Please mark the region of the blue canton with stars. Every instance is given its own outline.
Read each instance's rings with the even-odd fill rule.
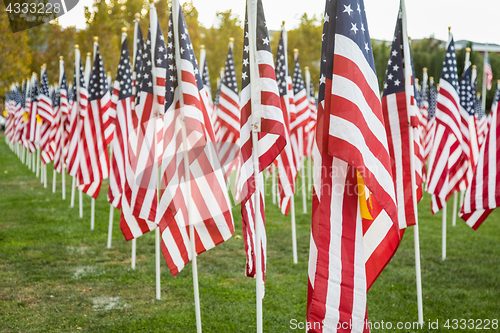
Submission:
[[[234,64],[234,59],[232,49],[230,46],[228,53],[225,64],[224,72],[224,76],[222,79],[221,83],[223,84],[230,89],[237,95],[238,95],[238,89]]]
[[[205,63],[200,65],[203,66],[203,71],[202,80],[204,85],[210,93],[211,90],[209,74],[208,63],[206,58],[205,56],[204,62]]]
[[[383,93],[383,96],[399,93],[405,91],[404,64],[404,54],[402,45],[403,41],[401,8],[400,8],[394,36],[386,71]]]
[[[174,101],[174,92],[178,85],[177,69],[177,65],[175,61],[175,48],[176,50],[175,39],[173,33],[173,15],[172,10],[169,19],[169,27],[167,46],[169,52],[167,58],[166,90],[165,103],[166,110],[170,107]],[[193,69],[198,91],[203,90],[203,81],[200,75],[193,48],[182,11],[183,10],[179,7],[178,27],[177,31],[179,36],[179,50],[181,59],[191,62]]]
[[[428,115],[428,119],[429,121],[433,119],[435,115],[437,103],[437,95],[436,90],[434,86],[434,82],[430,80],[429,89],[429,100]]]
[[[257,18],[256,41],[257,51],[267,51],[271,53],[271,49],[268,31],[261,0],[257,0]],[[242,77],[242,83],[241,88],[242,90],[248,86],[250,82],[249,45],[249,39],[248,14],[246,11],[245,17],[244,40],[243,56]]]
[[[445,58],[443,63],[443,67],[442,71],[441,78],[442,79],[450,83],[454,87],[457,92],[459,91],[456,56],[455,51],[454,41],[453,36],[450,42],[446,51]]]
[[[54,90],[51,97],[52,99],[52,104],[54,108],[60,106],[60,93],[58,89],[54,89]]]
[[[137,82],[140,79],[141,75],[142,61],[144,45],[144,41],[142,31],[139,25],[137,25],[137,29],[136,54],[134,66],[134,71],[136,74],[136,78]]]
[[[169,109],[174,101],[174,94],[177,87],[177,70],[175,61],[174,57],[175,53],[175,43],[174,36],[172,32],[173,28],[173,16],[172,11],[170,11],[169,22],[169,28],[167,40],[167,50],[168,50],[166,66],[166,83],[165,106],[165,110]]]
[[[282,31],[279,39],[275,65],[275,72],[277,83],[279,89],[280,97],[287,95],[287,84],[286,79],[288,75],[288,69],[286,65],[286,61],[284,44],[283,37],[283,33]]]
[[[26,83],[24,80],[22,83],[21,100],[21,104],[24,109],[26,105]]]
[[[300,67],[298,57],[296,57],[295,61],[295,65],[293,79],[293,90],[295,95],[299,93],[300,91],[305,90],[305,86]]]
[[[35,77],[33,81],[34,81],[31,87],[31,93],[30,91],[31,100],[32,102],[37,100],[39,94],[39,90],[38,79]]]
[[[46,70],[44,70],[42,75],[41,80],[40,94],[50,98],[48,77]]]
[[[472,85],[471,84],[471,65],[464,72],[460,82],[460,88],[459,92],[460,96],[460,103],[463,108],[467,111],[469,115],[474,115],[475,111],[474,106],[474,99],[475,99]]]
[[[98,100],[102,98],[108,91],[107,82],[107,77],[104,68],[102,58],[99,51],[99,47],[97,45],[96,52],[94,62],[92,68],[92,72],[90,76],[89,85],[89,94],[88,101]]]
[[[118,67],[118,71],[116,77],[116,81],[119,81],[120,83],[119,99],[122,100],[132,96],[132,79],[131,72],[130,55],[127,40],[122,43],[121,55]]]
[[[319,103],[323,101],[325,91],[324,86],[326,78],[332,80],[333,72],[333,62],[335,42],[335,34],[342,35],[354,41],[362,52],[367,62],[375,73],[375,67],[370,38],[368,31],[365,9],[363,0],[326,0],[322,40],[323,41],[321,57],[320,82],[320,86],[318,100]]]

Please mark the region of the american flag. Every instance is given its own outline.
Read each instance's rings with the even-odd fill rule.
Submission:
[[[491,90],[492,86],[492,81],[493,77],[492,68],[489,60],[488,53],[489,52],[485,52],[484,67],[484,74],[486,77],[486,82],[487,90]]]
[[[155,6],[151,3],[150,10],[150,24],[147,37],[142,54],[142,67],[137,76],[138,91],[136,97],[135,113],[137,118],[137,127],[134,135],[130,139],[130,146],[133,152],[130,156],[135,179],[131,184],[131,203],[132,213],[135,217],[149,221],[155,221],[158,202],[158,195],[157,188],[158,184],[157,159],[159,139],[155,132],[159,133],[161,126],[160,114],[164,108],[166,67],[167,50],[162,32],[159,25]],[[141,228],[143,232],[148,230]]]
[[[309,124],[311,119],[311,110],[310,105],[309,96],[307,96],[307,92],[302,75],[302,72],[300,68],[299,59],[298,53],[295,53],[295,65],[293,79],[293,90],[295,110],[295,118],[292,123],[292,127],[294,132],[298,131],[299,128],[301,128],[302,134],[302,143],[301,160],[303,160],[303,157],[307,155],[307,143],[308,133],[306,132],[306,128]],[[301,165],[297,167],[300,169],[303,166]],[[301,162],[303,165],[303,161]]]
[[[11,112],[12,116],[11,118],[10,133],[10,140],[14,142],[19,142],[19,137],[17,133],[17,127],[20,121],[22,121],[22,117],[23,109],[21,92],[20,92],[18,87],[15,87],[13,93],[13,103]]]
[[[53,153],[50,149],[50,137],[52,124],[55,122],[55,115],[53,103],[49,90],[49,85],[47,73],[45,66],[42,70],[41,78],[41,82],[40,93],[38,97],[38,115],[42,120],[42,124],[40,127],[40,141],[41,157],[44,164],[48,164],[49,162],[53,160]]]
[[[111,104],[109,91],[107,87],[106,76],[98,45],[95,49],[94,61],[90,75],[88,89],[89,94],[88,99],[88,106],[84,112],[80,111],[81,124],[80,141],[78,146],[79,151],[80,165],[78,175],[78,186],[81,191],[94,198],[98,197],[100,190],[102,179],[107,179],[109,175],[109,157],[106,140],[105,127],[110,113],[109,109]]]
[[[202,44],[200,54],[200,65],[199,67],[202,81],[205,89],[204,90],[208,104],[207,106],[209,115],[212,123],[212,127],[216,128],[215,127],[217,119],[217,113],[212,100],[210,81],[209,71],[208,66],[208,62],[206,56],[206,51],[204,46]]]
[[[428,117],[424,141],[424,160],[428,162],[434,139],[436,123],[435,115],[437,100],[437,96],[433,78],[431,77],[429,80],[429,98]]]
[[[35,144],[35,141],[37,137],[37,126],[38,102],[39,88],[37,76],[33,73],[28,94],[27,104],[28,112],[28,120],[25,129],[25,147],[28,148],[31,153],[35,152],[37,148]]]
[[[62,168],[65,167],[65,159],[67,155],[67,147],[68,136],[66,131],[66,127],[68,126],[69,111],[68,92],[66,77],[64,70],[64,66],[61,66],[61,78],[59,84],[59,122],[57,125],[57,132],[54,140],[55,148],[54,163],[54,167],[58,173],[62,173]]]
[[[410,123],[410,116],[416,114],[415,110],[417,106],[412,103],[414,91],[413,87],[412,68],[408,65],[412,62],[406,30],[406,16],[400,6],[396,28],[387,67],[382,98],[382,108],[385,126],[387,132],[392,171],[395,189],[397,197],[399,228],[403,229],[416,224],[416,215],[414,203],[415,189],[419,184],[415,183],[411,174],[412,168],[416,173],[417,155],[410,155],[410,131],[414,130]],[[418,141],[418,132],[414,132],[417,136]],[[412,166],[411,159],[414,158]]]
[[[430,158],[428,180],[426,187],[426,191],[433,195],[431,207],[432,212],[435,213],[441,209],[444,204],[455,191],[459,190],[459,187],[467,172],[469,151],[465,151],[469,146],[467,140],[463,138],[462,131],[463,124],[459,108],[460,102],[458,90],[459,89],[456,59],[454,41],[451,34],[447,45],[437,99],[436,114],[436,125],[434,141],[429,158]]]
[[[395,244],[391,243],[390,230],[398,231],[398,214],[386,132],[384,124],[377,79],[363,1],[326,1],[323,31],[316,139],[317,150],[315,155],[313,208],[309,266],[307,321],[320,325],[308,332],[331,332],[338,324],[353,323],[352,332],[362,332],[367,319],[366,292],[371,278],[367,276],[373,268],[370,258],[378,251],[393,251],[399,242],[397,235]],[[368,206],[372,206],[375,219],[369,219]],[[353,191],[358,185],[370,191]],[[367,206],[367,196],[373,204]]]
[[[122,43],[120,59],[111,97],[111,108],[116,116],[115,130],[112,142],[112,151],[110,163],[110,171],[108,195],[108,200],[116,209],[121,209],[122,196],[124,185],[126,178],[125,164],[128,158],[128,139],[129,125],[132,130],[132,124],[127,122],[131,119],[132,85],[132,74],[128,44],[125,38]]]
[[[304,131],[304,136],[306,140],[304,147],[307,150],[303,153],[310,158],[312,158],[312,151],[315,138],[315,134],[317,117],[317,109],[313,83],[311,81],[309,85],[308,96],[310,113],[310,117]],[[306,66],[306,82],[309,78],[310,81],[310,76],[308,68]]]
[[[72,104],[70,110],[69,120],[68,151],[68,155],[66,161],[68,174],[74,177],[78,177],[81,157],[80,156],[80,144],[82,121],[82,116],[86,113],[88,102],[88,92],[86,88],[82,63],[79,50],[75,48],[75,70],[73,86],[70,92]],[[77,82],[77,75],[79,79]]]
[[[241,144],[241,166],[238,186],[240,186],[243,235],[247,260],[246,269],[246,275],[252,277],[256,275],[256,269],[260,270],[264,280],[266,263],[266,236],[265,232],[263,178],[262,173],[278,156],[286,144],[286,131],[275,74],[268,32],[261,0],[252,1],[247,0],[245,22],[245,31],[243,55],[241,94],[240,140]],[[257,247],[260,247],[262,262],[261,267],[256,267],[256,259]],[[255,179],[254,170],[254,153],[256,154],[255,158],[258,162],[258,179]],[[260,244],[256,244],[256,224],[259,224],[260,236]],[[258,142],[256,148],[253,143],[253,131],[258,137]],[[255,215],[255,204],[260,206],[259,216]],[[259,183],[259,197],[256,196],[256,183]]]
[[[460,108],[462,124],[461,128],[463,137],[468,139],[467,141],[469,154],[467,175],[466,177],[465,184],[462,188],[463,191],[471,179],[479,153],[474,104],[475,100],[475,92],[471,78],[472,65],[466,63],[466,67],[462,76],[459,89],[460,99]]]
[[[142,59],[142,54],[144,47],[144,41],[142,31],[139,24],[138,18],[135,23],[134,36],[134,49],[135,53],[133,56],[133,61],[132,84],[133,84],[132,89],[132,106],[133,122],[134,128],[136,128],[138,124],[137,123],[137,118],[135,115],[135,106],[137,95],[137,81],[141,79]]]
[[[426,133],[428,120],[429,116],[428,117],[429,101],[429,92],[428,79],[427,68],[424,69],[421,92],[421,99],[422,97],[420,111],[421,112],[420,117],[421,124],[420,125],[420,131],[421,141],[424,145]],[[423,156],[423,151],[422,154]]]
[[[226,180],[233,170],[238,170],[239,161],[240,135],[240,110],[238,85],[237,85],[233,52],[232,43],[230,43],[224,69],[224,74],[220,82],[219,95],[218,102],[216,106],[217,114],[217,121],[215,126],[219,129],[215,132],[220,161],[225,172]]]
[[[291,134],[291,118],[296,116],[294,98],[294,90],[292,87],[292,81],[289,75],[287,63],[286,36],[286,31],[283,25],[280,38],[278,44],[275,67],[277,85],[279,89],[280,103],[286,130],[285,136],[287,144],[276,159],[278,184],[278,205],[282,213],[288,216],[288,214],[295,190],[294,184],[296,179],[300,153],[298,145],[297,132],[294,133],[294,143],[292,143]],[[305,100],[300,106],[308,107],[308,102],[306,96],[303,96]]]
[[[171,10],[167,45],[168,55],[166,60],[167,76],[164,124],[163,158],[161,169],[161,185],[162,191],[156,223],[160,227],[162,243],[162,253],[173,276],[179,273],[182,269],[193,257],[191,242],[194,238],[196,255],[204,252],[229,239],[235,230],[224,175],[215,148],[215,138],[209,113],[207,97],[194,54],[193,48],[181,8],[180,6]]]
[[[472,180],[466,192],[463,205],[459,214],[472,229],[477,229],[484,221],[494,208],[500,206],[500,191],[497,190],[500,188],[500,149],[499,145],[500,119],[498,116],[500,103],[497,103],[495,112],[493,112],[491,125],[485,141],[482,147]]]
[[[52,101],[52,104],[54,112],[54,119],[50,128],[50,131],[48,145],[49,154],[51,155],[51,158],[54,162],[54,169],[56,169],[55,162],[55,156],[57,148],[56,142],[56,138],[59,131],[61,121],[60,104],[60,95],[58,86],[56,85],[53,89],[51,97]],[[60,137],[59,140],[60,142]]]

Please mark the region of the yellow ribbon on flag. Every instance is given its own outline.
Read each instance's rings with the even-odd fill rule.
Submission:
[[[7,117],[8,113],[7,110],[4,110],[3,113],[4,117]]]
[[[24,113],[22,114],[23,118],[23,122],[26,123],[28,119],[28,113]]]
[[[40,124],[42,123],[42,119],[37,113],[36,117],[37,123]]]
[[[360,210],[360,211],[362,218],[370,220],[373,220],[373,218],[370,213],[370,212],[366,198],[366,191],[368,190],[361,175],[357,169],[356,171],[357,175],[357,179],[358,187],[357,185]],[[371,207],[371,195],[369,192],[369,198]]]

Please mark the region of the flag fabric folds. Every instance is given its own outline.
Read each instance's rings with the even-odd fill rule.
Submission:
[[[67,153],[67,146],[68,136],[66,130],[68,123],[69,110],[68,95],[68,90],[66,78],[63,65],[61,68],[62,72],[61,77],[59,84],[59,111],[58,122],[56,125],[56,133],[54,139],[55,152],[54,155],[54,167],[58,173],[62,173],[62,170],[65,165],[65,160]]]
[[[116,119],[113,138],[111,145],[110,173],[109,178],[108,200],[116,209],[121,209],[122,196],[124,185],[126,178],[125,164],[128,157],[128,145],[129,141],[128,139],[129,125],[132,130],[131,117],[132,83],[132,77],[130,59],[127,40],[125,38],[122,43],[120,61],[119,61],[117,74],[114,82],[110,108],[114,111],[111,112],[116,115]]]
[[[241,165],[238,185],[240,189],[243,232],[247,260],[246,269],[246,275],[252,277],[256,275],[256,269],[261,270],[263,279],[265,278],[266,256],[266,242],[264,211],[263,177],[262,173],[278,156],[286,144],[286,131],[275,74],[268,32],[261,0],[253,1],[247,0],[246,10],[242,73],[240,133],[241,151]],[[256,246],[260,247],[262,266],[256,267]],[[259,224],[260,236],[260,244],[256,244],[256,224]],[[254,153],[258,164],[257,180],[254,173]],[[255,206],[259,199],[260,210],[259,214],[255,215]],[[255,132],[258,138],[256,147],[253,143],[253,132]],[[256,195],[256,184],[259,184],[259,196]]]
[[[326,1],[322,46],[316,139],[317,149],[315,153],[313,209],[310,251],[307,319],[308,323],[319,323],[320,327],[314,328],[308,332],[333,332],[338,324],[352,323],[352,332],[363,332],[367,318],[366,295],[368,287],[368,269],[372,270],[370,257],[379,250],[394,252],[388,237],[391,232],[395,233],[395,247],[399,243],[398,230],[398,213],[386,132],[383,117],[378,85],[363,1]],[[366,246],[370,249],[366,257]]]
[[[468,225],[474,229],[476,229],[483,223],[486,218],[496,207],[500,206],[500,147],[499,136],[500,130],[499,103],[497,103],[495,112],[492,114],[490,129],[482,146],[477,165],[471,182],[466,192],[463,204],[460,211],[460,217],[465,220]]]
[[[431,209],[433,213],[439,211],[452,194],[457,191],[466,174],[468,166],[468,152],[466,151],[469,147],[467,140],[464,140],[461,129],[462,123],[459,107],[460,104],[457,68],[454,41],[451,34],[448,42],[445,57],[443,64],[443,71],[440,79],[439,90],[437,98],[436,115],[436,128],[434,134],[434,140],[430,157],[428,179],[426,190],[428,193],[433,194]]]
[[[286,31],[283,25],[278,45],[275,68],[277,84],[279,89],[280,103],[286,130],[285,137],[287,144],[276,159],[278,186],[278,206],[283,214],[288,215],[288,214],[295,190],[295,183],[299,158],[297,158],[303,153],[299,151],[296,132],[295,136],[294,144],[291,142],[291,127],[290,123],[292,116],[296,117],[294,98],[294,92],[291,88],[292,82],[288,69],[287,63],[286,38]],[[302,106],[308,107],[308,102],[305,95],[301,105]],[[296,151],[292,148],[293,144]]]
[[[196,61],[192,45],[182,11],[180,6],[171,10],[169,21],[170,26],[167,43],[168,53],[165,64],[167,71],[163,136],[161,175],[161,197],[156,221],[161,233],[161,246],[164,257],[173,276],[179,273],[192,257],[210,249],[230,238],[234,231],[234,225],[223,171],[221,167],[216,148],[213,127],[210,117],[210,105]],[[193,253],[192,241],[196,254]]]
[[[102,179],[107,179],[109,175],[109,156],[106,143],[105,132],[105,123],[108,116],[109,118],[110,96],[109,91],[107,87],[106,76],[101,56],[97,45],[91,73],[90,74],[88,89],[89,94],[87,109],[80,111],[81,124],[80,141],[78,147],[79,151],[80,165],[78,175],[78,188],[88,195],[94,198],[98,197],[100,190]]]
[[[216,138],[218,151],[221,164],[224,169],[226,180],[233,170],[238,170],[239,166],[240,130],[240,108],[238,91],[238,87],[236,79],[232,42],[230,44],[224,68],[224,75],[220,81],[220,85],[218,97],[218,101],[216,105],[217,118],[216,125],[218,129],[215,134]]]

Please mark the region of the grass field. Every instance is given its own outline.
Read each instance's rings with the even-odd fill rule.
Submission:
[[[90,231],[90,199],[84,196],[84,218],[78,218],[78,208],[69,208],[69,176],[66,201],[61,200],[61,178],[57,179],[58,186],[55,194],[43,187],[39,180],[9,149],[0,136],[0,332],[196,332],[191,267],[190,263],[175,279],[171,276],[162,258],[162,301],[155,300],[154,233],[147,234],[137,239],[137,266],[135,270],[130,269],[131,244],[125,242],[118,225],[119,215],[115,212],[112,249],[106,249],[109,208],[106,198],[107,182],[103,187],[96,205],[96,228]],[[395,256],[368,293],[368,314],[372,322],[385,323],[386,329],[371,329],[375,332],[410,332],[453,331],[453,321],[449,330],[444,327],[446,320],[463,319],[483,320],[482,325],[486,329],[486,320],[500,319],[500,210],[495,211],[477,231],[473,231],[459,219],[456,227],[448,226],[448,259],[441,261],[441,214],[431,215],[429,195],[419,205],[424,317],[424,329],[396,329],[396,323],[415,322],[417,318],[413,240],[413,230],[407,232]],[[203,332],[255,332],[255,281],[244,276],[245,258],[239,210],[237,205],[233,210],[236,229],[234,236],[228,241],[200,256],[198,262]],[[310,214],[302,214],[300,196],[297,201],[298,265],[292,263],[290,223],[268,199],[266,209],[268,244],[268,271],[266,277],[266,294],[264,304],[264,332],[286,332],[305,331],[291,328],[290,320],[305,321],[307,289],[307,267],[310,225]],[[48,183],[52,184],[52,167],[48,166]],[[429,328],[429,322],[435,323],[438,319],[438,330]],[[458,322],[456,332],[468,331]],[[495,331],[494,324],[489,323],[490,331]],[[389,321],[394,329],[387,329]]]

